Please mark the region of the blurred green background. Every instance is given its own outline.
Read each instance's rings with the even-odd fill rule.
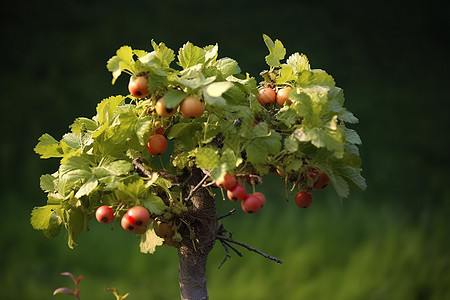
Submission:
[[[447,1],[237,1],[44,1],[27,1],[10,2],[3,10],[1,22],[1,133],[0,290],[0,299],[50,299],[54,288],[72,285],[69,279],[58,275],[65,270],[84,276],[80,286],[82,299],[115,299],[102,290],[104,286],[113,286],[123,293],[130,292],[128,299],[179,299],[176,249],[162,247],[153,255],[139,254],[137,239],[128,233],[92,223],[90,233],[83,233],[75,250],[68,250],[64,235],[48,240],[28,223],[32,207],[45,204],[45,195],[39,188],[39,175],[56,171],[58,160],[40,160],[33,150],[39,136],[47,131],[58,140],[77,116],[94,116],[96,103],[111,95],[127,93],[125,76],[111,86],[111,74],[105,69],[106,62],[122,44],[150,50],[150,40],[164,42],[175,51],[188,40],[201,47],[218,42],[220,57],[228,56],[238,60],[242,69],[260,80],[259,73],[265,67],[264,56],[268,53],[261,36],[265,33],[283,42],[289,54],[298,51],[307,55],[313,68],[325,69],[345,91],[347,108],[360,119],[360,123],[352,126],[362,137],[363,174],[369,184],[366,192],[354,192],[341,204],[331,189],[316,192],[314,204],[309,209],[298,209],[293,202],[284,202],[284,184],[280,178],[270,175],[259,189],[269,198],[266,207],[256,215],[245,215],[240,211],[223,221],[236,238],[283,260],[282,266],[242,249],[245,258],[234,256],[218,271],[225,252],[217,244],[207,261],[210,299],[450,299],[450,210],[448,133],[450,128],[448,113],[449,49],[449,5]],[[233,207],[233,203],[218,201],[218,213],[223,214]],[[71,298],[59,294],[56,299]]]

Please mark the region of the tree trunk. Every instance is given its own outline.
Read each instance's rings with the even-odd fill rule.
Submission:
[[[198,300],[209,299],[207,290],[206,267],[207,256],[213,247],[216,239],[217,225],[216,209],[214,199],[205,188],[199,188],[193,193],[188,205],[189,213],[183,217],[186,220],[194,234],[192,241],[189,228],[186,226],[181,232],[183,239],[178,249],[179,263],[179,276],[181,300]],[[191,188],[197,186],[202,179],[204,174],[199,169],[194,169],[188,184]]]

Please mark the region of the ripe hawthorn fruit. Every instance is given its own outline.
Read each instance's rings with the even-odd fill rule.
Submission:
[[[182,101],[180,105],[180,112],[184,117],[189,118],[200,118],[203,114],[205,110],[204,103],[200,100],[192,96],[189,96]]]
[[[229,190],[227,190],[227,194],[228,198],[232,201],[238,201],[243,200],[246,196],[247,195],[246,190],[242,185],[238,184],[236,184],[236,185],[233,189]]]
[[[305,191],[301,191],[297,193],[295,197],[295,202],[297,206],[302,208],[306,208],[310,206],[312,202],[312,194],[309,192]]]
[[[231,190],[232,189],[236,186],[237,182],[236,178],[232,175],[229,173],[227,173],[223,178],[216,180],[215,184],[219,187],[223,188],[227,190]]]
[[[244,212],[249,213],[254,213],[258,211],[261,207],[261,201],[259,197],[253,194],[249,194],[251,195],[247,195],[241,202],[241,207]]]
[[[263,88],[259,90],[258,94],[257,99],[262,106],[267,107],[274,105],[276,101],[276,92],[271,88],[270,88],[266,87],[268,88]]]
[[[121,224],[124,229],[130,232],[140,233],[141,234],[145,232],[147,228],[150,219],[150,215],[147,209],[141,206],[136,206],[131,208],[130,208],[122,218],[121,220]]]
[[[319,173],[317,181],[314,183],[313,190],[322,189],[323,189],[327,186],[328,186],[330,180],[328,175],[326,173],[322,172],[320,173]]]
[[[160,116],[164,118],[168,118],[172,116],[176,113],[177,109],[176,107],[174,108],[167,108],[166,104],[165,106],[164,98],[161,98],[156,102],[155,107],[156,113]]]
[[[148,151],[153,155],[160,155],[164,153],[166,151],[168,144],[167,140],[163,135],[159,134],[154,134],[152,135],[151,135],[148,141],[147,146]]]
[[[134,76],[134,75],[130,77],[130,82],[129,80],[128,88],[130,92],[134,97],[139,98],[143,98],[147,97],[149,93],[148,90],[148,80],[146,76]]]
[[[113,222],[114,220],[114,212],[112,208],[108,206],[105,205],[98,208],[97,209],[95,215],[97,220],[101,223],[105,224],[109,224]]]
[[[276,95],[276,101],[279,106],[282,107],[287,103],[289,104],[293,102],[289,99],[289,94],[292,90],[292,88],[290,87],[286,87],[279,90],[278,91]]]
[[[264,206],[266,202],[266,199],[263,193],[259,192],[255,192],[253,195],[259,198],[261,206],[261,207],[265,207]]]

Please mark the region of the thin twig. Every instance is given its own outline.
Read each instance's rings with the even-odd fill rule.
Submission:
[[[231,255],[229,253],[228,248],[224,241],[220,240],[221,243],[225,250],[226,254],[225,258],[223,260],[219,266],[218,265],[218,269],[220,269],[224,263],[229,259],[227,258],[231,258]]]
[[[210,174],[211,173],[207,174],[202,178],[202,179],[195,187],[191,189],[189,194],[185,199],[185,201],[188,201],[198,189],[202,187],[203,183],[209,178]]]
[[[233,246],[229,243],[225,241],[220,240],[222,244],[223,243],[224,243],[236,253],[239,257],[243,257],[243,254]]]
[[[136,157],[132,162],[136,169],[138,169],[141,173],[147,177],[151,178],[152,177],[152,173],[145,168],[141,160],[141,157]]]
[[[221,216],[217,217],[217,219],[218,221],[227,217],[234,214],[236,211],[236,209],[234,208],[227,213]]]
[[[224,236],[219,235],[218,234],[217,239],[231,243],[241,246],[262,256],[266,258],[281,264],[282,262],[281,260],[277,258],[264,253],[259,250],[252,247],[246,244]]]

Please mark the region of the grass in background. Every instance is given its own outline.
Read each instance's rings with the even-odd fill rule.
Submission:
[[[280,196],[280,190],[273,189],[265,191],[268,200],[266,206],[258,214],[250,215],[244,214],[236,203],[218,201],[219,215],[236,206],[237,212],[223,221],[235,238],[282,260],[283,264],[277,264],[239,246],[244,258],[234,255],[218,270],[225,253],[221,245],[217,242],[208,260],[208,285],[211,299],[347,299],[450,299],[450,283],[449,223],[445,218],[443,211],[423,211],[420,219],[411,220],[398,209],[374,205],[360,196],[351,198],[342,207],[333,193],[318,192],[310,209],[298,209],[292,200],[287,204]],[[68,278],[60,276],[60,272],[66,271],[85,276],[80,285],[81,299],[114,299],[113,295],[102,290],[104,286],[116,287],[122,294],[130,292],[128,299],[179,299],[177,254],[174,248],[159,248],[154,255],[139,254],[138,240],[115,224],[115,229],[91,221],[91,232],[81,234],[78,247],[74,250],[68,249],[63,235],[51,240],[46,239],[41,233],[33,230],[28,222],[29,208],[19,207],[7,209],[16,213],[4,215],[2,222],[6,224],[1,233],[1,267],[0,276],[2,299],[50,299],[53,290],[62,286],[72,287],[72,282]],[[65,295],[58,295],[53,299],[71,299]],[[18,199],[8,199],[9,205]]]

